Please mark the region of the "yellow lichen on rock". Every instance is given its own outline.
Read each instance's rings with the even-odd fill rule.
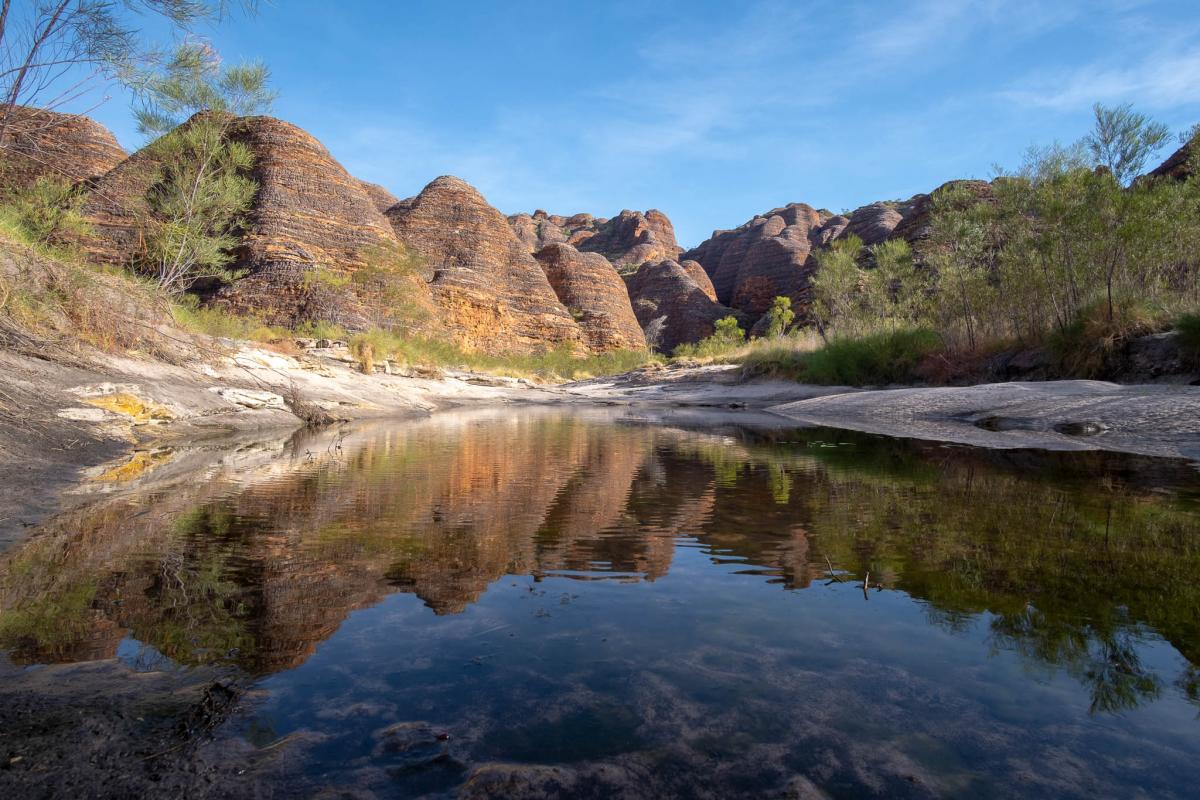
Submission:
[[[144,400],[129,392],[119,392],[87,398],[83,398],[83,402],[107,411],[123,415],[131,418],[134,424],[149,424],[171,420],[174,416],[166,407],[149,400]]]
[[[171,460],[173,456],[173,451],[169,449],[154,451],[137,451],[125,461],[108,468],[90,479],[95,482],[113,483],[131,481],[141,477],[155,468]]]

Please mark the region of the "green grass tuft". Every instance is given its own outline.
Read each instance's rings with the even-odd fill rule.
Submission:
[[[200,306],[194,296],[184,295],[180,301],[172,304],[172,317],[179,326],[192,332],[219,338],[239,339],[267,343],[273,343],[294,338],[296,334],[286,328],[267,325],[255,317],[236,315],[215,308]]]
[[[922,362],[941,348],[941,339],[933,330],[918,328],[869,335],[859,338],[834,339],[822,347],[808,352],[783,344],[755,349],[747,353],[741,360],[747,376],[762,376],[779,377],[817,385],[843,385],[858,386],[916,382],[920,380],[918,370]]]
[[[530,354],[488,354],[464,350],[453,342],[422,337],[401,335],[384,330],[376,329],[351,336],[348,342],[364,370],[370,370],[374,364],[385,359],[409,365],[465,369],[513,377],[536,378],[549,381],[574,380],[625,372],[644,365],[653,358],[646,352],[622,350],[583,357],[576,356],[567,347]]]

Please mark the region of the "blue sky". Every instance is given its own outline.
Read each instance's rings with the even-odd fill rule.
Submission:
[[[956,177],[990,177],[993,165],[1016,166],[1029,144],[1075,140],[1088,129],[1092,102],[1130,102],[1178,131],[1200,121],[1200,5],[1194,0],[917,0],[913,2],[662,2],[417,2],[275,0],[252,19],[236,19],[207,33],[227,60],[262,59],[271,67],[279,97],[273,113],[310,131],[355,175],[384,185],[404,198],[441,173],[469,180],[504,213],[535,210],[610,216],[623,208],[659,208],[672,217],[682,244],[696,245],[716,228],[735,227],[761,211],[796,200],[840,212],[879,199],[907,197]],[[93,112],[129,149],[140,145],[124,97],[115,96]]]

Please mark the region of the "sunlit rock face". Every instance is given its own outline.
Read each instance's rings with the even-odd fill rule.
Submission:
[[[0,189],[23,189],[44,176],[72,184],[97,178],[124,160],[126,154],[108,129],[87,117],[21,106],[0,109],[0,116],[6,116],[6,131],[0,145]]]
[[[581,326],[588,348],[597,353],[615,350],[646,350],[646,343],[642,330],[634,313],[623,281],[611,263],[600,254],[582,253],[568,244],[551,244],[535,254],[558,298]]]
[[[391,321],[388,291],[371,283],[391,266],[385,263],[398,250],[392,228],[378,207],[379,187],[369,188],[348,173],[315,138],[295,126],[267,116],[241,119],[232,129],[232,137],[247,144],[255,155],[254,177],[260,186],[239,250],[238,264],[249,274],[220,295],[220,302],[230,308],[287,324],[309,319],[326,319],[359,328]],[[406,298],[425,305],[429,301],[418,294],[425,291],[422,281],[409,279],[394,288]]]
[[[695,342],[711,335],[718,320],[735,313],[713,299],[711,283],[698,281],[697,268],[692,261],[687,268],[676,261],[669,260],[643,264],[634,275],[626,276],[626,283],[634,312],[645,334],[646,342],[656,351],[669,353],[680,344]]]
[[[390,208],[399,202],[399,198],[395,197],[389,190],[378,184],[372,183],[367,181],[359,180],[358,184],[371,200],[373,204],[380,213],[384,213]]]
[[[578,214],[567,217],[539,210],[531,214],[519,214],[508,217],[508,222],[523,245],[531,252],[537,252],[552,244],[561,243],[569,244],[584,252],[598,253],[608,259],[621,272],[631,272],[645,262],[677,258],[682,249],[677,244],[672,223],[666,214],[654,208],[644,212],[625,210],[613,218],[596,218],[589,214]]]
[[[534,351],[558,346],[586,352],[583,332],[557,297],[541,267],[517,237],[502,214],[487,203],[480,193],[461,179],[444,175],[427,185],[417,197],[398,203],[386,212],[401,243],[420,257],[432,272],[431,286],[441,322],[464,346],[484,350]]]

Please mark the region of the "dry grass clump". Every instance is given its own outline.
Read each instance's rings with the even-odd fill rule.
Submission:
[[[283,394],[284,403],[292,413],[309,427],[322,427],[338,421],[324,409],[314,403],[307,401],[296,384],[292,382],[289,387]]]
[[[50,360],[79,362],[87,346],[106,352],[136,352],[170,361],[178,361],[190,344],[172,333],[166,304],[154,288],[125,274],[82,264],[66,253],[39,249],[23,242],[0,226],[0,345],[17,352]]]

